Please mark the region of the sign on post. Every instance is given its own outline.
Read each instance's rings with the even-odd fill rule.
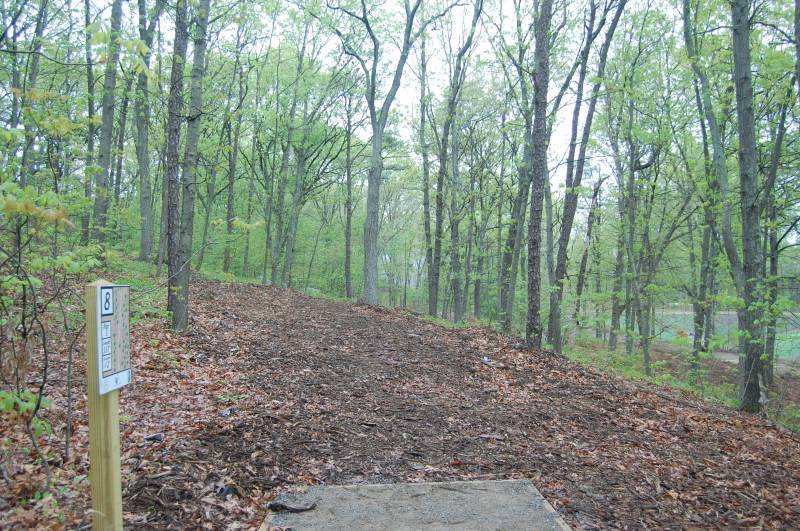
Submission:
[[[131,383],[129,316],[129,286],[113,285],[101,279],[86,286],[87,385],[89,413],[90,479],[92,495],[92,523],[95,530],[122,530],[122,519],[119,428],[118,389]]]
[[[130,354],[129,313],[129,286],[101,285],[97,291],[97,306],[100,310],[97,314],[99,355],[98,365],[101,369],[99,373],[99,384],[100,394],[104,394],[127,385],[131,382]]]

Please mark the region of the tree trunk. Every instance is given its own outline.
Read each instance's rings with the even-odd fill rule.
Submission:
[[[292,195],[292,204],[289,219],[289,225],[287,229],[285,256],[281,277],[281,285],[284,287],[291,287],[291,272],[293,264],[294,253],[294,249],[301,208],[303,200],[303,189],[307,160],[307,154],[304,145],[310,132],[307,125],[300,144],[295,150],[296,167],[294,187]],[[304,118],[308,115],[304,111]]]
[[[363,299],[366,304],[378,304],[377,266],[378,258],[378,249],[377,242],[379,227],[379,204],[381,177],[383,168],[382,149],[384,132],[382,128],[373,126],[372,150],[370,160],[370,169],[368,175],[367,206],[363,234],[364,258],[363,272],[364,278]]]
[[[430,172],[429,149],[426,137],[426,116],[428,111],[427,82],[427,68],[426,41],[423,35],[421,42],[420,53],[420,107],[419,130],[419,148],[422,160],[423,214],[423,225],[425,240],[425,257],[427,272],[427,299],[429,315],[435,317],[437,313],[438,299],[438,270],[435,265],[431,231],[430,186]]]
[[[201,270],[206,254],[206,249],[208,245],[208,233],[210,226],[210,221],[218,193],[216,189],[217,175],[217,170],[222,153],[222,147],[230,126],[230,121],[226,120],[221,127],[219,135],[219,139],[217,143],[213,160],[212,160],[206,176],[206,198],[204,204],[204,213],[203,228],[200,248],[198,254],[196,266],[196,270]]]
[[[601,264],[602,252],[600,248],[600,237],[596,233],[595,238],[593,256],[595,280],[595,301],[594,305],[595,319],[595,340],[605,341],[606,332],[605,325],[605,319],[601,312],[605,310],[605,305],[600,304],[602,292],[602,277]],[[596,221],[598,225],[602,226],[601,216],[597,212]]]
[[[618,336],[620,329],[620,320],[623,310],[624,295],[623,290],[623,278],[625,270],[624,261],[625,254],[623,237],[624,227],[624,209],[620,205],[620,226],[615,257],[615,262],[612,293],[612,300],[611,317],[608,346],[610,351],[616,351]],[[621,196],[619,201],[622,202]]]
[[[232,138],[229,137],[229,143],[230,149],[228,159],[228,181],[226,211],[226,238],[224,250],[223,265],[223,273],[229,273],[231,268],[232,251],[235,215],[234,205],[236,175],[242,119],[241,107],[244,99],[244,74],[239,63],[239,50],[240,46],[239,35],[237,32],[237,53],[235,63],[235,68],[238,72],[239,91],[238,94],[237,114]]]
[[[769,315],[766,326],[765,353],[765,360],[762,372],[765,385],[770,386],[774,383],[774,371],[777,322],[777,315],[774,307],[777,300],[779,286],[778,281],[778,259],[777,210],[773,203],[769,209],[769,227],[767,231],[768,244],[769,266],[768,276],[766,281],[767,293],[767,298],[769,306]]]
[[[688,252],[690,276],[688,286],[692,304],[693,320],[692,349],[690,367],[692,380],[697,384],[699,380],[698,372],[704,332],[706,303],[705,296],[707,287],[705,274],[708,266],[707,246],[710,245],[710,226],[704,229],[701,244],[700,272],[697,271],[694,233],[695,229],[693,218],[690,216],[687,221],[688,225],[688,237],[689,243]]]
[[[547,105],[550,70],[550,28],[552,16],[552,0],[541,0],[539,16],[536,21],[534,59],[536,67],[533,80],[534,116],[531,133],[532,151],[531,157],[532,187],[528,239],[528,309],[526,323],[526,341],[529,347],[540,349],[542,345],[542,327],[540,317],[541,285],[541,233],[542,205],[545,193],[545,187],[549,188],[547,164],[547,148],[549,141],[547,137]]]
[[[552,287],[555,281],[554,258],[554,224],[553,213],[552,194],[550,186],[549,173],[547,169],[547,161],[545,161],[545,179],[542,184],[544,193],[545,213],[545,233],[546,253],[545,255],[548,278],[548,287]]]
[[[111,149],[113,141],[113,127],[117,64],[119,60],[120,36],[122,13],[122,0],[114,0],[112,5],[111,18],[111,33],[109,45],[108,61],[106,65],[102,106],[102,116],[98,157],[99,170],[95,188],[94,223],[93,238],[101,243],[105,241],[109,190],[108,191],[111,159]]]
[[[138,74],[134,107],[136,119],[136,151],[139,179],[140,242],[138,259],[144,261],[149,259],[152,252],[154,237],[154,220],[152,188],[150,172],[149,145],[150,109],[148,98],[148,80],[146,72],[142,71]],[[141,59],[145,67],[149,68],[155,25],[163,8],[164,0],[158,0],[149,24],[147,20],[147,13],[146,0],[138,0],[139,28],[139,35],[147,50],[142,54]]]
[[[451,264],[451,285],[453,296],[453,321],[457,323],[463,321],[466,314],[464,296],[461,286],[461,266],[459,226],[460,220],[460,210],[458,201],[459,173],[458,165],[459,151],[458,145],[459,141],[458,123],[452,129],[452,161],[450,191],[450,242]]]
[[[154,223],[152,189],[150,174],[149,145],[150,110],[148,102],[148,81],[146,71],[138,73],[134,105],[136,132],[136,151],[139,180],[139,201],[140,225],[139,260],[145,261],[149,259],[152,252],[154,233]],[[138,0],[139,28],[139,35],[147,50],[141,56],[142,63],[149,68],[155,23],[158,19],[163,8],[163,2],[158,0],[151,20],[148,26],[146,0]]]
[[[345,96],[346,116],[346,132],[345,164],[346,184],[345,215],[345,258],[344,265],[345,287],[345,295],[348,299],[352,299],[353,295],[352,274],[352,219],[354,210],[353,201],[352,158],[353,116],[352,99],[349,94]]]
[[[274,177],[271,171],[268,170],[262,154],[259,158],[262,171],[265,177],[265,189],[266,201],[264,206],[265,210],[265,234],[264,259],[262,267],[261,281],[262,285],[267,283],[267,272],[270,261],[270,253],[272,246],[272,223],[274,192]],[[275,156],[273,153],[273,161]],[[275,168],[273,163],[272,168]]]
[[[119,115],[119,124],[116,148],[114,151],[114,156],[116,163],[112,171],[112,176],[114,200],[114,205],[117,206],[121,197],[122,181],[122,174],[124,154],[125,138],[127,127],[127,116],[130,99],[129,95],[133,84],[133,79],[132,77],[127,80],[123,94],[123,99]],[[114,230],[119,230],[116,226]]]
[[[589,106],[585,117],[577,161],[574,160],[574,143],[571,147],[568,161],[566,189],[555,270],[555,284],[551,291],[548,328],[548,341],[552,344],[555,351],[560,353],[562,349],[561,324],[561,304],[568,263],[568,245],[577,205],[577,192],[576,187],[580,186],[583,175],[590,132],[610,46],[617,26],[626,4],[626,0],[619,0],[615,12],[599,54],[599,62],[596,78],[589,101]],[[575,106],[576,111],[573,117],[573,139],[575,135],[581,105],[579,88],[579,98]],[[587,52],[579,76],[579,87],[583,85],[588,57]],[[575,165],[574,174],[571,168]]]
[[[85,161],[84,190],[84,197],[89,200],[92,194],[92,182],[94,178],[94,158],[96,127],[95,122],[95,98],[93,64],[91,49],[91,35],[87,28],[85,33],[84,46],[86,62],[87,100],[87,120],[88,124],[87,139],[87,151]],[[81,216],[81,245],[88,245],[91,217],[89,209],[84,209]],[[91,23],[90,0],[84,0],[84,21],[86,29]]]
[[[467,232],[467,236],[464,265],[464,280],[462,300],[463,302],[463,318],[467,317],[469,302],[469,294],[471,286],[472,274],[472,252],[476,229],[476,215],[475,211],[476,205],[475,176],[475,171],[473,167],[470,170],[470,183],[467,191],[468,195],[469,221]]]
[[[20,89],[20,97],[12,96],[17,105],[13,116],[20,116],[24,131],[24,142],[22,150],[20,167],[20,186],[24,188],[29,185],[34,172],[34,157],[31,156],[37,136],[37,124],[29,119],[24,109],[29,106],[27,94],[36,87],[38,75],[44,31],[48,21],[48,8],[49,0],[40,0],[37,11],[33,37],[30,50],[30,56],[28,60],[24,86],[20,87],[17,83],[12,83],[13,88]],[[12,124],[15,128],[18,123],[16,119],[12,119]]]
[[[738,152],[742,234],[742,245],[743,299],[746,307],[739,311],[742,330],[748,335],[744,343],[745,349],[740,358],[740,379],[741,409],[752,412],[759,412],[761,395],[759,383],[760,369],[763,346],[760,320],[763,312],[758,303],[763,295],[761,260],[760,228],[757,174],[757,159],[751,66],[749,12],[750,2],[746,0],[731,0],[734,70],[739,148]]]
[[[795,0],[794,13],[794,31],[795,53],[795,79],[797,86],[797,91],[798,99],[800,99],[800,0]]]
[[[246,201],[245,224],[246,223],[243,256],[242,275],[245,279],[251,277],[250,266],[250,225],[252,221],[252,199],[255,193],[254,182],[255,178],[252,172],[248,174],[248,187]],[[253,139],[251,155],[251,160],[254,160],[255,152],[255,140]]]
[[[476,320],[480,320],[482,316],[482,279],[484,272],[484,265],[487,249],[486,234],[488,222],[490,218],[487,214],[484,202],[484,182],[485,174],[483,171],[478,180],[478,201],[480,209],[481,221],[477,226],[476,245],[477,257],[474,277],[473,300],[473,316]]]
[[[177,298],[172,320],[173,329],[177,332],[184,332],[188,326],[189,288],[193,235],[196,186],[196,168],[198,157],[198,144],[200,128],[203,115],[203,80],[205,73],[205,55],[207,44],[207,31],[210,8],[210,0],[200,0],[197,8],[192,71],[191,76],[191,90],[185,151],[183,166],[183,190],[179,247],[179,264],[177,284]]]
[[[519,169],[519,175],[518,190],[512,207],[511,216],[500,266],[500,309],[499,321],[501,329],[506,332],[510,331],[513,315],[513,305],[516,283],[516,266],[522,239],[530,186],[530,149],[523,147],[524,151],[522,165]],[[525,133],[525,146],[529,146],[531,141],[529,133]],[[525,130],[530,129],[526,125]]]
[[[187,0],[178,0],[175,10],[175,36],[170,81],[170,90],[167,103],[166,148],[164,206],[162,210],[165,230],[162,234],[166,242],[168,286],[167,293],[168,300],[167,309],[173,313],[173,327],[175,319],[179,286],[177,277],[179,269],[180,194],[179,181],[180,162],[179,155],[181,128],[183,117],[183,102],[184,70],[188,40]]]
[[[378,64],[381,57],[381,44],[375,35],[370,24],[366,4],[362,2],[362,16],[356,17],[369,33],[372,42],[371,57],[371,68],[367,68],[367,61],[346,45],[344,50],[347,54],[358,58],[365,75],[365,97],[369,112],[372,132],[372,149],[367,184],[367,200],[363,236],[364,246],[363,285],[363,301],[368,304],[378,304],[378,278],[377,274],[378,256],[378,243],[380,204],[380,188],[383,165],[382,154],[385,128],[388,120],[391,107],[399,89],[404,69],[413,44],[432,19],[423,22],[418,32],[414,32],[414,22],[422,1],[418,0],[412,5],[405,3],[405,22],[399,56],[389,89],[386,93],[380,106],[376,104],[378,77]],[[482,0],[476,3],[475,11],[479,11]]]
[[[651,376],[652,374],[650,351],[651,319],[651,312],[652,304],[649,295],[644,295],[644,301],[636,304],[637,308],[640,337],[640,345],[642,350],[644,371],[647,376]]]
[[[158,251],[155,259],[155,263],[157,267],[157,276],[161,275],[162,266],[167,259],[167,244],[168,236],[167,232],[168,204],[168,183],[167,160],[164,164],[164,169],[162,177],[160,218],[159,227],[159,242]],[[167,146],[165,141],[164,155],[166,159]]]
[[[522,254],[523,243],[526,227],[528,197],[531,187],[530,160],[525,165],[528,176],[528,182],[523,199],[520,204],[520,210],[518,223],[516,225],[515,235],[513,243],[511,269],[507,289],[506,304],[504,313],[506,330],[511,330],[513,319],[515,303],[517,276],[523,261]]]
[[[765,361],[762,368],[764,383],[768,386],[772,385],[774,378],[774,367],[777,315],[775,306],[778,295],[778,275],[779,243],[777,231],[778,220],[774,189],[786,127],[787,112],[789,107],[788,101],[791,96],[792,87],[787,92],[787,101],[782,104],[779,113],[779,121],[776,131],[772,134],[773,146],[769,166],[764,185],[765,193],[760,210],[766,213],[768,220],[765,237],[766,253],[769,258],[769,270],[766,274],[765,284],[768,316],[766,326],[765,351],[764,355]]]
[[[313,264],[315,259],[318,246],[319,239],[321,232],[327,223],[327,221],[324,216],[317,231],[316,232],[313,246],[312,251],[307,270],[306,278],[304,284],[304,292],[308,292],[311,274],[313,268]]]
[[[276,216],[275,223],[275,236],[273,242],[271,270],[271,281],[272,285],[279,283],[279,267],[285,242],[284,211],[286,187],[288,182],[289,162],[291,152],[293,148],[293,140],[295,129],[294,121],[297,109],[297,101],[300,82],[303,72],[306,49],[310,27],[306,22],[302,43],[298,56],[291,102],[286,125],[286,140],[283,148],[276,200],[274,211]]]
[[[592,240],[592,233],[595,221],[595,217],[598,215],[599,203],[599,193],[604,179],[600,179],[595,185],[590,205],[587,222],[587,231],[584,240],[584,247],[581,258],[576,285],[576,297],[575,308],[573,318],[576,334],[580,333],[581,321],[581,308],[582,296],[586,281],[589,251]]]

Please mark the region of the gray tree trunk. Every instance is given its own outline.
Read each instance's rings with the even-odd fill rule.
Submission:
[[[619,335],[621,316],[624,309],[623,277],[625,269],[624,264],[624,244],[623,239],[624,223],[624,217],[622,208],[620,208],[620,229],[617,241],[617,246],[615,254],[615,263],[613,280],[612,295],[611,320],[610,324],[608,345],[610,351],[615,351],[617,347],[618,333]]]
[[[425,30],[433,18],[425,20],[415,32],[413,26],[423,0],[416,0],[413,5],[405,3],[405,21],[400,49],[400,54],[395,67],[390,86],[379,106],[377,105],[378,71],[382,55],[381,44],[372,28],[366,4],[362,2],[360,15],[348,14],[362,25],[369,35],[372,44],[368,60],[347,45],[343,36],[339,34],[346,54],[356,58],[361,66],[365,77],[365,98],[369,112],[372,135],[372,146],[367,184],[367,201],[363,235],[364,246],[363,285],[363,300],[368,304],[378,304],[378,239],[380,216],[380,189],[383,165],[382,154],[385,128],[388,120],[390,110],[399,89],[404,69],[413,44]],[[441,15],[445,14],[452,6],[451,4]]]
[[[797,93],[799,101],[800,99],[800,0],[795,0],[794,13],[794,31],[795,53],[795,79],[797,86]]]
[[[242,112],[238,112],[236,117],[235,126],[233,126],[232,138],[228,137],[230,150],[228,156],[228,182],[226,208],[226,238],[224,250],[223,265],[223,272],[227,273],[230,272],[231,266],[235,213],[234,207],[236,175],[242,119]],[[235,68],[238,72],[239,91],[237,108],[241,110],[244,94],[244,74],[239,64],[239,37],[237,33],[237,54],[235,62]]]
[[[582,296],[586,281],[589,252],[592,241],[592,233],[599,207],[599,196],[601,186],[605,179],[599,179],[594,187],[587,222],[587,229],[584,241],[584,246],[579,267],[576,285],[576,294],[575,309],[573,315],[573,319],[576,333],[580,333],[581,321],[581,310]]]
[[[349,299],[353,298],[352,270],[352,220],[354,209],[353,201],[352,156],[353,120],[353,113],[352,100],[351,95],[345,95],[346,129],[345,167],[346,185],[345,212],[345,258],[344,265],[345,287],[345,296]]]
[[[162,237],[165,241],[167,258],[167,294],[168,300],[167,309],[175,314],[179,287],[177,277],[179,269],[180,195],[179,181],[180,163],[179,150],[184,107],[183,102],[184,70],[188,41],[187,0],[178,0],[175,10],[175,35],[170,80],[170,89],[167,105],[168,116],[166,126],[165,181],[164,198],[162,210],[163,228]]]
[[[127,129],[127,118],[130,99],[129,95],[133,84],[133,77],[127,79],[123,93],[123,99],[119,115],[119,124],[117,134],[117,143],[113,155],[115,162],[115,167],[112,169],[110,182],[113,183],[113,189],[114,205],[118,206],[121,195],[123,162],[124,157],[125,137]],[[114,226],[115,231],[119,230],[117,226]]]
[[[437,313],[438,297],[438,271],[435,270],[431,228],[430,187],[430,172],[429,149],[426,137],[426,118],[428,110],[426,41],[423,35],[420,45],[420,107],[419,130],[419,148],[422,160],[423,213],[423,225],[425,241],[425,257],[427,273],[427,294],[428,314],[435,317]]]
[[[364,256],[363,274],[364,278],[363,301],[369,304],[378,304],[377,268],[378,254],[377,240],[379,227],[379,213],[380,183],[383,166],[382,152],[383,140],[383,129],[378,126],[373,127],[372,149],[370,159],[370,168],[368,176],[367,205],[363,234]]]
[[[462,322],[466,316],[464,295],[461,286],[461,256],[459,226],[460,222],[460,210],[458,200],[459,178],[460,180],[458,165],[459,150],[458,146],[459,140],[459,124],[455,124],[452,130],[452,161],[450,185],[450,243],[451,265],[451,287],[453,295],[453,322]]]
[[[271,281],[273,285],[279,283],[279,267],[285,240],[285,230],[283,218],[285,214],[285,194],[288,181],[289,163],[290,155],[293,148],[293,140],[295,129],[294,121],[297,109],[298,90],[303,72],[306,48],[310,28],[308,23],[306,23],[301,47],[298,56],[291,103],[287,118],[286,133],[286,139],[283,149],[277,192],[275,196],[277,202],[274,207],[276,232],[273,242],[271,269]]]
[[[788,102],[793,88],[789,88],[787,95],[787,101],[781,105],[777,128],[773,130],[772,135],[773,147],[764,186],[765,194],[759,209],[761,213],[766,215],[768,220],[765,237],[766,255],[763,264],[766,269],[766,256],[769,258],[769,270],[764,272],[765,276],[766,297],[768,305],[768,316],[766,324],[764,361],[762,365],[762,372],[765,386],[772,385],[774,378],[774,366],[777,316],[774,306],[777,300],[779,287],[778,280],[779,241],[777,231],[778,220],[774,189],[779,165],[782,146],[785,137],[787,112],[789,107]]]
[[[303,116],[304,118],[304,131],[299,145],[295,149],[295,175],[294,186],[292,194],[292,202],[286,236],[286,245],[284,262],[280,280],[283,287],[291,287],[291,272],[293,264],[295,244],[300,212],[303,200],[303,191],[307,160],[307,153],[305,145],[308,139],[310,132],[310,125],[306,120],[308,116],[307,108],[304,108]],[[308,101],[304,101],[304,107],[307,107]]]
[[[568,161],[566,189],[555,270],[555,283],[551,291],[547,340],[552,344],[555,351],[560,353],[562,349],[561,324],[561,305],[568,264],[568,247],[572,225],[577,207],[577,187],[581,185],[586,158],[586,152],[599,93],[603,78],[608,54],[615,31],[626,4],[626,0],[620,0],[616,7],[612,21],[606,33],[605,40],[600,50],[598,68],[587,111],[584,122],[577,161],[574,160],[574,142],[571,146]],[[577,120],[580,113],[580,96],[575,106],[576,110],[573,119],[573,139],[577,126]],[[588,58],[587,53],[579,75],[579,87],[582,87]],[[570,167],[575,164],[574,174]]]
[[[203,113],[203,80],[205,73],[205,56],[207,44],[207,31],[210,8],[210,0],[200,0],[195,17],[196,25],[193,39],[194,47],[191,77],[191,89],[185,150],[182,175],[183,187],[180,235],[179,243],[177,281],[177,295],[172,318],[173,329],[178,333],[187,330],[189,318],[189,288],[194,221],[196,186],[196,168],[198,157],[198,142]]]
[[[34,172],[34,158],[32,154],[37,135],[38,125],[28,118],[24,110],[28,103],[27,93],[36,87],[39,70],[44,31],[48,21],[48,8],[49,0],[40,0],[37,12],[34,28],[34,33],[25,75],[25,82],[23,87],[19,87],[17,82],[13,88],[22,89],[19,98],[15,95],[13,100],[17,103],[14,114],[17,118],[12,119],[12,122],[20,120],[24,129],[24,143],[21,156],[20,184],[23,189],[29,184]],[[19,82],[19,78],[15,61],[15,73]]]
[[[152,189],[150,170],[149,147],[150,109],[148,99],[148,81],[146,72],[142,71],[138,74],[134,106],[136,118],[136,151],[139,179],[140,240],[138,259],[144,261],[149,260],[152,251],[154,238],[154,219]],[[138,0],[139,28],[139,37],[146,46],[146,50],[141,58],[144,65],[149,68],[155,25],[160,16],[164,4],[163,0],[158,0],[148,24],[146,0]]]
[[[532,185],[530,215],[528,233],[528,309],[526,321],[526,341],[528,346],[540,349],[542,344],[542,328],[540,316],[541,286],[541,235],[542,205],[545,193],[545,187],[549,188],[547,164],[547,147],[549,143],[547,136],[547,99],[550,77],[550,30],[552,15],[552,0],[543,0],[539,7],[540,11],[535,26],[535,43],[534,58],[536,67],[533,80],[534,116],[531,135],[532,145],[531,163]]]
[[[84,178],[84,196],[87,200],[91,198],[92,192],[92,184],[94,177],[94,159],[96,128],[95,123],[95,99],[93,61],[91,50],[91,35],[88,28],[85,32],[84,45],[86,64],[87,98],[87,120],[88,124],[87,139],[87,151],[85,161],[86,168]],[[90,211],[86,209],[81,216],[81,245],[86,245],[89,241],[89,236],[91,217]],[[87,29],[91,23],[90,0],[84,0],[84,22]]]
[[[111,33],[109,45],[108,59],[105,74],[102,104],[102,116],[100,132],[100,142],[98,150],[98,160],[99,170],[95,187],[94,220],[93,238],[99,242],[104,242],[106,237],[105,231],[109,201],[109,180],[111,160],[111,149],[113,141],[113,127],[117,64],[119,60],[120,36],[122,13],[122,0],[114,0],[111,13]]]

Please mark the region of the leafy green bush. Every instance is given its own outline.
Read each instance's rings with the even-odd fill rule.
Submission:
[[[45,433],[52,433],[51,425],[45,420],[36,415],[38,395],[26,389],[20,392],[0,390],[0,411],[11,416],[20,418],[25,422],[30,422],[31,428],[35,436],[38,437]],[[49,408],[51,404],[50,400],[43,396],[39,407],[44,408]]]

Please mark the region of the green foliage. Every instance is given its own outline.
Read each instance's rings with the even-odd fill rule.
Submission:
[[[11,416],[22,419],[26,422],[30,422],[31,429],[36,437],[38,437],[45,433],[51,433],[52,429],[50,425],[46,420],[34,415],[38,400],[38,395],[26,389],[20,392],[12,391],[7,391],[0,389],[0,411]],[[48,398],[43,396],[41,399],[40,407],[45,409],[50,407],[52,403]]]
[[[678,373],[670,368],[666,361],[655,361],[651,363],[652,376],[647,376],[644,371],[641,353],[635,351],[632,356],[628,356],[622,348],[611,352],[604,345],[588,338],[584,338],[576,341],[574,345],[565,350],[565,355],[571,359],[580,363],[597,367],[628,379],[647,381],[661,385],[665,385],[718,401],[730,406],[735,406],[737,398],[735,386],[727,384],[710,385],[702,371],[694,375],[687,373]]]

